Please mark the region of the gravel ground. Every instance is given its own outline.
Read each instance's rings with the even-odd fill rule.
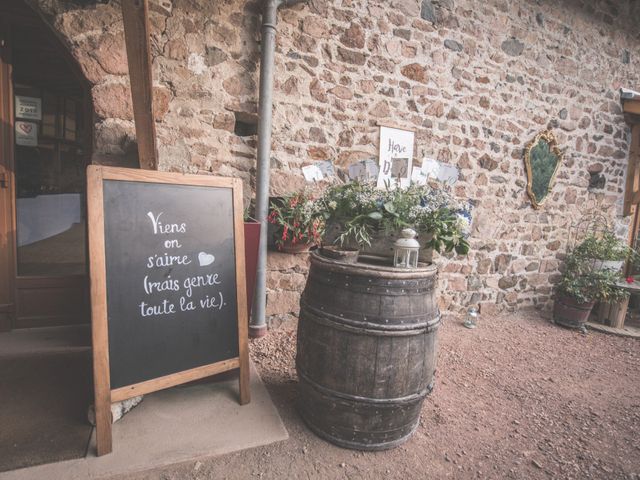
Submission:
[[[596,333],[582,334],[560,328],[542,319],[534,311],[496,318],[483,318],[478,329],[471,331],[454,322],[446,322],[441,329],[436,388],[424,403],[419,429],[407,443],[390,451],[365,453],[338,448],[318,438],[306,428],[295,412],[295,327],[285,324],[264,338],[251,341],[251,353],[291,436],[288,441],[197,462],[191,462],[126,478],[130,480],[167,479],[403,479],[423,478],[488,479],[619,479],[640,480],[640,341]]]

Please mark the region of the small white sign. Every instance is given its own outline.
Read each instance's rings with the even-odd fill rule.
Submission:
[[[414,148],[414,132],[412,131],[381,126],[380,129],[379,163],[380,169],[378,177],[377,188],[397,188],[395,187],[405,188],[410,185]]]
[[[22,96],[15,96],[15,114],[16,118],[35,120],[42,120],[42,98]]]
[[[36,123],[31,122],[15,121],[15,141],[17,145],[24,146],[38,146],[38,127]]]
[[[323,175],[320,169],[317,165],[309,165],[302,167],[302,171],[306,181],[309,182],[315,182],[323,180]]]

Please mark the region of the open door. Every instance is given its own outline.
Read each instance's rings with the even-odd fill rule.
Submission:
[[[88,289],[86,241],[85,169],[90,160],[92,118],[88,86],[73,59],[44,22],[21,1],[0,4],[2,51],[0,67],[0,101],[2,120],[2,145],[0,166],[0,329],[88,323]]]

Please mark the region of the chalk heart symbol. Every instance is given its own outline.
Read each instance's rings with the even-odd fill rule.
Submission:
[[[214,263],[215,259],[214,255],[203,252],[199,252],[198,258],[200,266],[206,266],[210,265]]]

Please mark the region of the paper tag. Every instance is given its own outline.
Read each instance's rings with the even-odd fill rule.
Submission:
[[[420,174],[415,173],[412,177],[412,181],[419,184],[424,184],[429,179],[435,180],[452,185],[458,180],[459,174],[459,170],[457,167],[439,162],[433,159],[423,158],[422,165],[420,169]]]
[[[302,172],[307,182],[315,182],[320,181],[324,178],[322,173],[320,169],[317,165],[310,165],[302,167]]]
[[[355,181],[364,182],[368,182],[377,179],[379,170],[378,166],[374,159],[366,159],[355,163],[349,166],[349,170],[348,174],[350,179]]]
[[[330,161],[323,161],[316,163],[316,164],[318,168],[324,177],[334,176],[335,175],[335,171],[333,163]]]

